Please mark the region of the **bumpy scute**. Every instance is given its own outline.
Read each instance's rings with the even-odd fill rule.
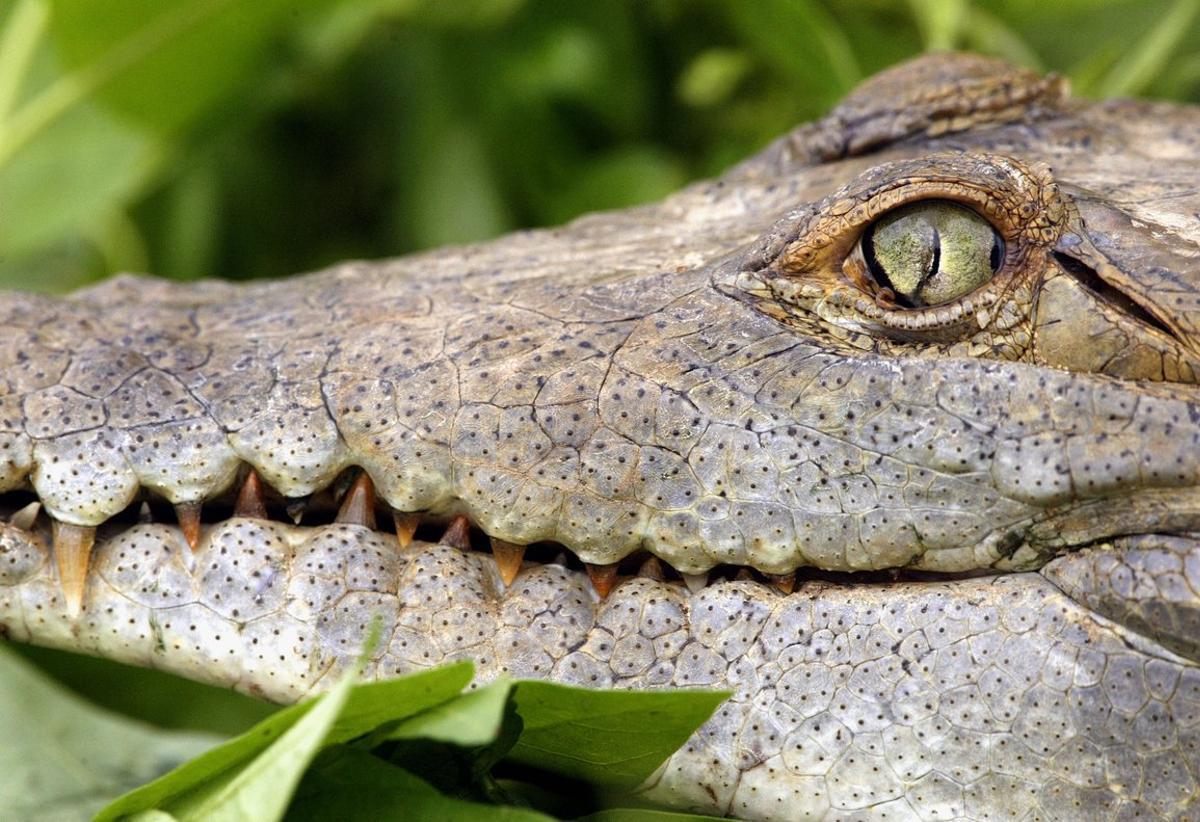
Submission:
[[[1196,814],[1200,702],[1194,638],[1200,510],[1200,289],[1196,110],[1141,103],[1088,104],[1067,99],[1063,82],[966,55],[933,56],[880,75],[818,123],[803,126],[724,176],[643,208],[582,218],[569,226],[377,264],[348,263],[283,284],[169,284],[126,276],[61,299],[17,294],[0,297],[0,492],[0,622],[7,636],[147,664],[286,702],[322,690],[357,653],[369,626],[380,619],[385,638],[367,674],[384,677],[456,659],[475,659],[483,680],[506,673],[603,687],[728,687],[736,694],[651,783],[650,793],[686,808],[758,818],[1187,818]],[[909,311],[862,274],[861,237],[882,213],[929,196],[970,207],[1005,239],[1004,257],[989,283],[942,305]],[[280,524],[365,472],[381,499],[345,501],[340,522],[312,527]],[[80,585],[63,587],[67,546],[50,538],[100,527]],[[610,591],[601,602],[586,574],[545,560],[546,540],[577,556]],[[421,519],[458,522],[444,546],[415,539]],[[496,556],[471,552],[467,520],[490,537]],[[614,561],[649,549],[638,579]],[[154,520],[174,503],[186,532]],[[887,570],[822,582],[825,571]],[[395,535],[366,527],[391,512]],[[53,521],[28,514],[31,490]],[[149,499],[148,517],[121,514]]]
[[[384,637],[367,675],[388,677],[459,659],[475,660],[482,683],[502,674],[597,687],[703,687],[731,689],[735,694],[646,787],[650,797],[698,811],[766,819],[843,818],[1018,818],[1032,811],[1053,818],[1184,818],[1195,809],[1200,741],[1200,669],[1069,598],[1037,573],[935,583],[872,585],[808,583],[788,597],[757,582],[722,582],[691,596],[684,586],[646,578],[628,579],[599,601],[584,574],[553,565],[530,566],[506,589],[488,555],[420,542],[399,553],[392,537],[349,524],[303,529],[275,522],[235,519],[209,529],[194,556],[175,527],[142,524],[99,544],[82,617],[73,620],[59,598],[46,547],[26,532],[0,527],[0,620],[12,637],[82,649],[284,701],[312,694],[353,662],[370,624],[381,623]],[[1194,543],[1179,562],[1195,564],[1200,554]]]

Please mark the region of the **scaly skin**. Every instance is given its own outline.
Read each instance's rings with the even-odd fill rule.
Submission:
[[[722,177],[645,208],[585,218],[569,226],[380,264],[349,264],[287,283],[171,285],[124,277],[61,300],[12,293],[1,300],[0,482],[15,507],[31,489],[49,515],[0,527],[0,624],[12,638],[102,654],[285,701],[316,691],[353,657],[371,620],[383,619],[386,640],[371,671],[380,677],[454,659],[475,658],[485,679],[501,672],[618,687],[728,686],[736,695],[651,782],[650,794],[677,806],[755,818],[1187,818],[1200,804],[1200,545],[1200,318],[1198,111],[1140,103],[1086,104],[1068,99],[1063,84],[977,58],[943,55],[901,66],[866,83],[823,121],[802,127]],[[175,524],[112,520],[141,497],[187,505],[226,496],[248,464],[282,497],[331,496],[346,468],[366,469],[384,507],[440,521],[459,514],[502,543],[555,542],[594,567],[646,550],[688,575],[730,565],[801,578],[790,596],[751,578],[717,582],[697,592],[652,574],[622,581],[602,602],[578,570],[530,562],[507,588],[487,554],[419,541],[402,551],[359,512],[337,523],[299,526],[239,515],[206,524],[193,553]],[[955,199],[987,218],[1006,242],[1000,270],[977,292],[932,309],[902,309],[870,277],[857,241],[880,213],[918,199]],[[63,595],[64,557],[86,560],[93,526],[100,526],[80,604]]]

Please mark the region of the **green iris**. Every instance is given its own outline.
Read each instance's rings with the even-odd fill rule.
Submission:
[[[1000,266],[1003,258],[1003,242],[991,224],[970,209],[952,202],[932,200],[910,204],[887,213],[868,229],[863,241],[864,253],[872,274],[881,285],[891,289],[902,306],[915,307],[943,304],[968,294],[988,281]]]

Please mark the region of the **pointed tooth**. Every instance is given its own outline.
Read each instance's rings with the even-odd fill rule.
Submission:
[[[420,518],[418,514],[393,512],[396,535],[399,546],[402,550],[409,548],[413,541],[414,536],[420,522]]]
[[[72,617],[78,616],[82,607],[91,552],[97,528],[73,525],[55,520],[53,524],[54,553],[61,586],[68,613]]]
[[[335,521],[339,523],[353,524],[374,530],[376,526],[375,511],[375,492],[372,480],[366,472],[362,471],[358,475],[345,495]]]
[[[586,569],[592,584],[601,600],[606,599],[608,595],[616,584],[618,567],[618,563],[600,564],[584,563]]]
[[[194,552],[199,544],[201,524],[202,502],[198,501],[176,503],[174,508],[178,524],[190,549]]]
[[[470,522],[466,516],[458,515],[451,520],[439,542],[440,544],[447,545],[462,550],[470,549]]]
[[[794,571],[786,574],[776,575],[768,575],[768,583],[777,590],[786,595],[791,593],[795,590],[796,575]]]
[[[262,483],[257,471],[251,468],[246,475],[238,495],[235,505],[234,516],[246,518],[267,519],[267,512],[265,506],[265,498]]]
[[[755,581],[755,576],[749,568],[745,567],[739,568],[734,577],[734,581]]]
[[[500,575],[506,587],[511,586],[521,571],[523,559],[527,546],[510,543],[493,537],[490,541],[495,561]]]
[[[299,526],[307,509],[307,507],[310,497],[307,496],[303,497],[289,499],[285,504],[285,511],[294,524]]]
[[[17,511],[10,517],[9,525],[25,531],[31,531],[41,510],[41,505],[40,501],[33,501]]]
[[[149,505],[145,500],[139,505],[138,520],[139,524],[148,524],[153,522],[153,514]]]
[[[680,573],[690,593],[694,595],[704,589],[708,582],[708,572],[703,572],[698,574]]]
[[[640,567],[637,573],[637,577],[652,579],[660,582],[665,580],[666,576],[665,571],[660,560],[654,556],[650,556]]]

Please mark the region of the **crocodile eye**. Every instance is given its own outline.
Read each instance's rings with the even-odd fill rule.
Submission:
[[[1004,256],[1004,242],[989,222],[970,209],[953,202],[942,200],[928,200],[903,206],[887,213],[869,226],[862,240],[862,251],[869,270],[879,286],[891,291],[897,305],[911,308],[944,304],[970,293],[988,281],[998,271]]]

